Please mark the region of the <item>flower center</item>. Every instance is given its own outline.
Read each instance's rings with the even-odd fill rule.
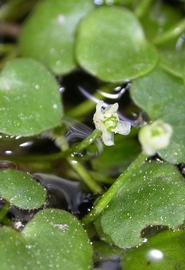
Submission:
[[[117,115],[113,115],[110,117],[106,118],[103,122],[107,130],[111,132],[112,131],[117,127],[118,123],[118,119]]]

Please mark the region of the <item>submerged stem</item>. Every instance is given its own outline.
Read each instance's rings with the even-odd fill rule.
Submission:
[[[143,17],[147,12],[149,9],[153,1],[154,0],[141,0],[138,5],[135,11],[136,16],[139,18]]]
[[[105,209],[116,194],[120,189],[125,181],[136,171],[143,165],[146,160],[147,156],[143,153],[141,153],[133,163],[128,167],[124,173],[119,176],[118,178],[112,185],[102,196],[94,207],[88,215],[84,217],[82,221],[83,221],[84,224],[88,224],[96,219],[99,214]]]
[[[13,52],[11,51],[15,49],[15,45],[11,44],[0,44],[0,55],[7,54],[10,52]]]
[[[8,160],[18,162],[28,163],[33,162],[50,162],[55,161],[59,159],[65,158],[74,153],[80,152],[81,151],[88,147],[91,144],[98,138],[101,136],[101,131],[95,129],[91,134],[82,141],[76,145],[69,148],[67,142],[60,138],[60,142],[62,145],[63,152],[61,152],[45,155],[40,155],[20,156],[10,156],[9,155]],[[2,160],[6,160],[7,158],[7,156],[0,156],[1,161]],[[65,143],[65,147],[64,145]]]
[[[90,145],[101,136],[102,132],[100,130],[96,129],[91,133],[91,134],[78,144],[70,149],[70,151],[71,153],[80,152],[82,151]]]
[[[5,1],[8,3],[3,4],[0,10],[0,21],[13,21],[18,19],[26,15],[38,1],[39,0],[31,0],[27,1],[23,0],[16,0],[12,1]]]
[[[76,172],[80,177],[83,182],[87,185],[92,192],[97,193],[102,193],[103,191],[103,190],[99,184],[97,183],[96,182],[86,169],[80,162],[73,158],[69,156],[69,153],[71,153],[72,149],[70,151],[69,146],[64,136],[58,136],[57,140],[60,145],[61,149],[63,149],[68,154],[66,159],[71,166]],[[83,140],[79,145],[74,148],[78,150],[78,151],[81,150],[85,149],[91,142],[92,144],[92,139],[94,140],[102,134],[100,132],[100,134],[95,130],[92,134]]]
[[[100,193],[100,195],[103,191],[103,189],[97,184],[89,173],[83,165],[79,162],[77,160],[71,159],[68,158],[68,162],[81,178],[85,184],[89,187],[89,189],[95,193]]]
[[[154,39],[154,41],[153,41],[155,45],[160,45],[176,38],[185,31],[185,19],[183,19],[180,21],[173,27],[164,33]]]
[[[5,218],[7,213],[9,209],[9,203],[7,202],[6,201],[0,211],[0,222],[2,223]]]

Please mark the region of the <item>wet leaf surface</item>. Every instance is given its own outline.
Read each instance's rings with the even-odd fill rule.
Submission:
[[[185,232],[162,232],[153,237],[149,239],[147,243],[144,244],[140,247],[136,249],[131,250],[126,253],[123,263],[123,269],[126,270],[136,270],[134,269],[141,270],[167,270],[165,269],[172,270],[181,270],[185,269],[184,251],[185,247]]]
[[[0,75],[0,132],[11,135],[25,136],[29,136],[37,134],[60,125],[62,116],[61,102],[60,100],[59,87],[54,78],[41,64],[33,60],[24,58],[17,58],[7,63]]]
[[[10,228],[4,227],[0,228],[0,249],[1,269],[4,270],[12,269],[23,270],[31,270],[35,269],[42,270],[54,270],[58,269],[65,270],[84,270],[91,269],[92,249],[87,237],[87,235],[81,225],[74,216],[62,210],[46,209],[36,214],[30,223],[26,225],[22,232],[18,232]]]
[[[20,48],[22,55],[33,58],[42,62],[49,68],[57,75],[65,74],[70,72],[76,67],[76,63],[74,57],[74,47],[76,27],[81,19],[83,17],[93,8],[93,4],[91,0],[68,0],[66,1],[56,0],[53,5],[53,1],[48,0],[39,2],[34,11],[30,17],[24,24],[20,39]]]
[[[131,90],[131,94],[134,102],[146,112],[147,112],[152,120],[161,119],[168,123],[172,125],[173,129],[173,133],[170,145],[164,150],[160,151],[161,157],[170,162],[175,164],[180,163],[185,161],[185,125],[184,127],[185,119],[184,109],[185,103],[185,86],[183,81],[169,74],[161,69],[156,69],[147,76],[143,78],[139,79],[134,82]]]
[[[7,200],[10,204],[23,209],[32,209],[41,207],[44,203],[46,199],[46,191],[40,184],[33,180],[31,176],[30,175],[20,171],[12,169],[2,169],[4,170],[0,170],[0,197]]]
[[[97,219],[95,223],[101,238],[122,248],[134,247],[135,246],[142,243],[141,231],[149,225],[164,225],[174,229],[183,223],[184,219],[185,203],[184,195],[185,189],[185,185],[184,180],[177,169],[172,165],[165,163],[158,163],[153,161],[144,165],[140,170],[135,172],[128,180],[124,182],[122,187],[106,209],[104,211]]]
[[[117,82],[136,78],[146,74],[154,68],[158,60],[158,56],[153,46],[146,41],[142,28],[136,17],[127,9],[116,7],[101,7],[90,13],[80,24],[77,35],[76,54],[77,60],[81,66],[83,68],[91,74],[105,81]]]

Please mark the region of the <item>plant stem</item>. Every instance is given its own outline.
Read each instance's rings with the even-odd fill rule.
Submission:
[[[66,158],[67,161],[76,172],[81,178],[86,185],[95,193],[101,193],[104,191],[103,190],[99,184],[95,181],[93,177],[79,161],[74,158],[71,154],[76,152],[80,152],[81,151],[87,147],[92,143],[99,137],[101,136],[101,132],[98,130],[94,130],[91,134],[80,143],[74,147],[70,149],[65,137],[57,134],[53,135],[57,142],[63,152],[58,153],[54,154],[40,156],[16,157],[8,157],[9,160],[29,163],[32,161],[34,162],[38,161],[43,162],[54,161],[61,158]],[[1,157],[1,159],[7,159],[7,157]]]
[[[135,11],[135,15],[139,18],[143,17],[147,12],[149,9],[153,1],[154,0],[141,0],[137,7]]]
[[[156,45],[160,45],[165,43],[176,38],[185,31],[185,19],[182,19],[182,20],[169,30],[154,39],[153,42]]]
[[[69,159],[67,159],[69,163],[72,167],[77,173],[81,178],[85,184],[89,187],[89,189],[95,193],[99,193],[99,194],[103,193],[103,189],[97,184],[89,173],[85,168],[83,165],[82,165],[76,160],[68,158]]]
[[[4,156],[0,156],[0,159],[3,160],[7,160],[7,158],[11,161],[27,163],[34,162],[46,162],[53,161],[64,158],[74,153],[80,152],[81,151],[88,147],[91,144],[98,138],[101,136],[101,131],[95,129],[91,134],[78,144],[70,148],[69,147],[65,140],[58,136],[57,140],[62,146],[63,152],[55,153],[47,155],[40,155],[20,156],[8,156],[10,157]]]
[[[106,191],[95,205],[89,214],[83,218],[82,222],[85,224],[88,224],[96,219],[99,214],[105,209],[116,194],[120,189],[125,181],[136,171],[140,168],[145,161],[146,161],[147,157],[144,153],[141,153],[133,163],[126,169],[124,173],[119,176],[118,178],[107,191]]]
[[[92,133],[81,142],[75,146],[70,149],[70,153],[74,153],[78,152],[77,153],[82,151],[90,145],[97,139],[101,136],[102,132],[100,130],[96,129],[92,132]]]
[[[0,44],[0,55],[4,54],[8,54],[10,52],[15,49],[15,45],[11,44]]]
[[[86,169],[80,162],[73,158],[68,155],[67,158],[67,159],[68,162],[71,166],[81,178],[83,181],[89,188],[92,192],[101,194],[103,191],[103,189],[96,182],[88,172]],[[81,150],[88,146],[91,142],[92,144],[92,139],[94,140],[98,137],[96,136],[100,136],[99,132],[95,132],[96,130],[94,132],[83,141],[80,143],[79,148]],[[57,139],[57,142],[60,146],[62,150],[66,151],[66,153],[71,153],[71,149],[70,151],[69,146],[64,136],[60,136],[56,135]],[[77,145],[75,149],[78,148]]]
[[[39,0],[31,0],[27,1],[23,0],[13,0],[11,1],[6,2],[8,3],[3,4],[1,8],[0,9],[0,21],[13,21],[21,18],[26,15],[38,1]]]
[[[7,202],[6,201],[0,211],[0,222],[2,223],[9,209],[9,203]]]

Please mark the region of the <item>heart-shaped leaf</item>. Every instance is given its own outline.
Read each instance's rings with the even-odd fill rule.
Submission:
[[[59,90],[59,87],[52,75],[46,70],[47,69],[35,60],[21,58],[12,60],[6,64],[0,76],[0,132],[11,135],[26,136],[34,135],[55,127],[61,123],[62,114]]]
[[[152,120],[161,119],[168,123],[172,125],[173,129],[173,133],[170,144],[165,150],[160,151],[161,157],[170,162],[175,164],[180,163],[185,161],[185,143],[184,145],[185,137],[185,116],[184,112],[185,102],[185,87],[183,81],[169,74],[161,69],[156,69],[147,76],[137,80],[133,83],[131,91],[131,95],[135,103],[145,111],[146,111]]]
[[[91,269],[92,259],[92,248],[88,240],[87,235],[82,226],[75,217],[65,211],[50,209],[46,209],[36,214],[32,220],[21,233],[10,228],[4,227],[0,229],[0,250],[1,270],[7,270],[11,269],[22,270],[31,270],[35,269],[40,270],[84,270]]]
[[[184,250],[185,236],[185,232],[162,232],[151,238],[147,243],[140,247],[132,250],[126,253],[123,263],[123,269],[126,270],[149,270],[147,269],[154,270],[164,270],[185,269]]]
[[[23,172],[12,169],[6,169],[4,170],[0,170],[0,197],[7,200],[10,204],[23,209],[32,209],[41,207],[44,203],[46,199],[46,191],[38,182],[34,181],[30,175]]]
[[[183,223],[185,216],[185,200],[184,196],[185,188],[185,183],[183,178],[175,167],[172,165],[164,163],[150,162],[142,166],[140,170],[135,172],[128,180],[124,182],[122,187],[115,197],[113,199],[109,205],[97,219],[95,223],[100,235],[102,239],[113,243],[122,248],[132,247],[142,243],[141,231],[149,225],[164,225],[174,229]]]
[[[87,17],[86,16],[80,24],[77,35],[76,52],[76,56],[79,64],[91,74],[98,77],[103,80],[107,81],[116,82],[133,79],[141,76],[147,73],[153,69],[157,62],[158,56],[153,46],[146,41],[142,28],[136,17],[127,9],[116,7],[101,7],[91,12]]]
[[[23,29],[20,38],[20,47],[21,53],[25,56],[31,57],[36,59],[42,62],[50,68],[55,74],[59,75],[67,73],[74,69],[76,65],[74,58],[74,47],[76,27],[83,16],[84,17],[93,7],[93,1],[89,0],[66,0],[68,1],[55,0],[55,2],[48,0],[44,1],[41,1],[36,7],[32,15],[28,19],[23,26]]]

